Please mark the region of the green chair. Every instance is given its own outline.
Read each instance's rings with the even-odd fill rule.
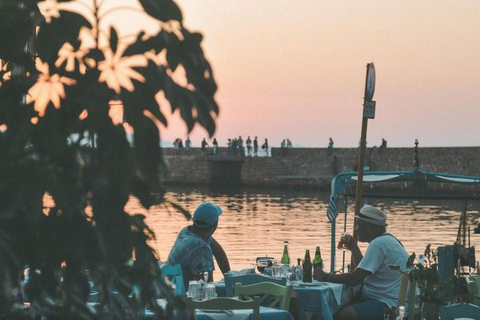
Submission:
[[[240,283],[244,285],[249,285],[258,283],[263,282],[270,282],[278,284],[284,286],[286,285],[286,278],[274,278],[267,276],[257,274],[253,274],[240,275],[234,276],[229,273],[225,273],[224,276],[226,296],[229,297],[233,297],[234,295],[235,284]]]
[[[290,302],[293,289],[293,285],[288,285],[284,286],[269,282],[262,282],[257,284],[247,285],[243,285],[240,283],[235,283],[235,295],[240,297],[240,299],[250,299],[255,296],[260,296],[260,305],[285,310],[289,310]]]
[[[466,278],[466,283],[468,292],[474,297],[474,303],[478,305],[480,305],[480,280],[478,276],[477,275],[473,275]]]
[[[179,296],[184,296],[186,295],[184,282],[182,270],[180,265],[179,264],[173,265],[163,264],[161,267],[161,276],[164,278],[168,278],[175,286],[175,294]]]
[[[260,298],[254,296],[252,300],[244,301],[232,298],[221,297],[200,301],[193,300],[191,297],[187,297],[187,306],[192,312],[196,316],[196,309],[213,310],[240,310],[251,309],[253,316],[252,320],[260,320]]]

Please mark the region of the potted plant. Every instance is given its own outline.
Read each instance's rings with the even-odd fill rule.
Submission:
[[[449,286],[439,279],[438,270],[438,255],[437,251],[431,248],[431,244],[427,244],[424,254],[419,254],[417,258],[417,263],[414,263],[416,257],[415,252],[411,255],[407,263],[407,268],[409,271],[411,277],[417,281],[420,292],[420,299],[424,306],[424,312],[427,320],[434,319],[438,320],[439,316],[439,305],[445,304],[440,293]]]

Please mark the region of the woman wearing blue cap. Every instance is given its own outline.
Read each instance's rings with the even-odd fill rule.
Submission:
[[[218,225],[218,218],[222,213],[222,209],[218,206],[211,203],[203,203],[197,207],[194,213],[193,224],[182,229],[179,234],[172,248],[168,257],[168,263],[172,265],[177,264],[181,265],[186,288],[190,280],[197,278],[197,275],[205,272],[209,272],[209,281],[213,281],[213,271],[215,268],[213,258],[214,256],[220,269],[224,273],[230,271],[230,265],[226,254],[222,247],[212,236],[216,230]]]

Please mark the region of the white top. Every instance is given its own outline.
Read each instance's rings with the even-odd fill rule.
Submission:
[[[377,300],[382,302],[391,307],[397,306],[399,292],[402,275],[399,271],[388,268],[387,265],[398,265],[403,272],[406,268],[406,263],[409,257],[407,252],[395,237],[388,233],[384,234],[374,239],[369,245],[361,262],[359,263],[358,268],[371,272],[372,274],[366,277],[364,281],[362,293],[364,298]]]

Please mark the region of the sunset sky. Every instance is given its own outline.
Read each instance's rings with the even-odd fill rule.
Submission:
[[[384,137],[392,147],[412,147],[415,139],[419,139],[421,146],[480,146],[480,0],[364,0],[360,1],[346,0],[177,0],[184,14],[184,23],[188,29],[203,32],[205,53],[212,64],[219,89],[216,97],[220,107],[216,136],[221,146],[225,146],[228,138],[256,136],[261,140],[268,138],[271,146],[279,146],[282,139],[288,138],[296,145],[307,147],[327,147],[329,137],[333,138],[336,147],[356,147],[360,138],[366,65],[369,61],[375,64],[377,82],[374,99],[377,103],[376,118],[368,122],[368,146],[379,145]],[[186,127],[173,118],[168,129],[162,130],[162,139],[170,141],[187,136]],[[137,19],[131,14],[122,21],[124,28],[137,28],[142,24],[154,23],[147,19]],[[208,135],[200,128],[195,128],[191,136],[194,146],[199,146],[201,139]]]

